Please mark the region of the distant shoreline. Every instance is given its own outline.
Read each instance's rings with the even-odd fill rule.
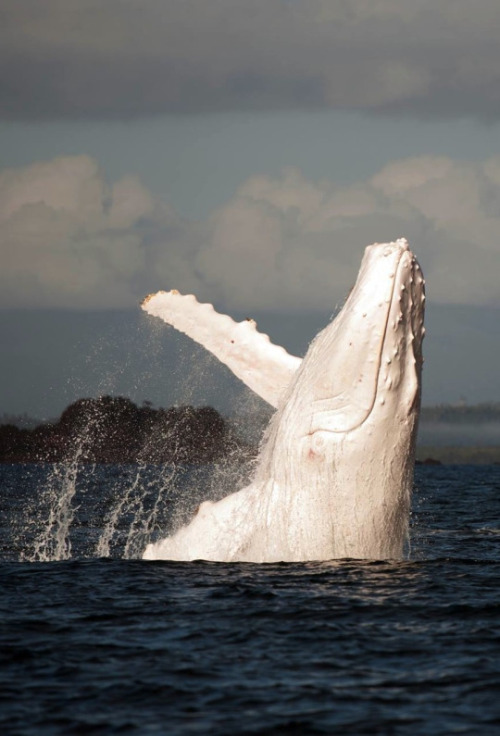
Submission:
[[[129,398],[104,396],[93,399],[80,399],[65,409],[60,418],[51,422],[39,423],[26,416],[0,415],[0,463],[116,463],[120,464],[137,463],[161,464],[206,463],[231,459],[235,462],[244,462],[256,456],[261,435],[273,412],[265,409],[245,415],[224,417],[211,407],[186,406],[154,409],[148,401],[138,408]],[[464,405],[456,406],[444,405],[422,408],[416,459],[418,464],[500,464],[500,403],[490,403],[471,406]]]
[[[452,464],[455,465],[500,465],[500,446],[439,446],[417,445],[416,458],[418,464],[434,464],[432,461],[439,464],[448,465]]]
[[[31,429],[18,427],[13,424],[0,425],[0,462],[10,464],[35,463],[148,464],[165,464],[208,463],[220,460],[238,451],[245,451],[244,443],[240,442],[222,416],[214,408],[185,406],[166,409],[155,409],[148,404],[138,407],[129,398],[105,396],[95,399],[81,399],[68,406],[56,422],[41,424]]]

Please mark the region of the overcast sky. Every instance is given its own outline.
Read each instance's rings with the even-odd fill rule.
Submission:
[[[436,332],[447,334],[443,314],[476,314],[461,341],[458,333],[450,349],[454,356],[487,345],[489,352],[476,357],[492,369],[474,391],[467,382],[470,371],[446,394],[446,356],[426,367],[430,397],[500,400],[494,365],[500,359],[500,336],[491,327],[500,302],[500,5],[496,0],[252,0],[43,0],[3,0],[0,15],[0,310],[27,310],[36,324],[37,310],[133,310],[143,295],[161,288],[192,292],[225,310],[249,313],[331,313],[342,302],[354,280],[366,244],[406,236],[422,264],[428,282],[430,352],[434,308]],[[22,381],[3,369],[0,408],[24,410]],[[30,334],[23,349],[35,369],[41,347]],[[3,351],[11,350],[2,331]]]
[[[473,113],[478,119],[496,120],[500,112],[498,48],[500,25],[498,3],[494,0],[362,0],[111,0],[104,3],[86,0],[2,0],[0,41],[3,96],[1,108],[5,117],[19,120],[103,118],[119,120],[168,113],[204,113],[212,111],[333,108],[437,118]]]

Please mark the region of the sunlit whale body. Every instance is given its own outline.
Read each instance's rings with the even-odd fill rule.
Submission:
[[[265,436],[251,484],[216,503],[204,502],[191,523],[170,537],[146,547],[144,559],[274,562],[357,558],[374,559],[401,558],[407,537],[420,397],[424,303],[424,282],[421,271],[405,239],[387,244],[377,244],[367,247],[356,283],[338,317],[314,338],[302,362],[274,345],[249,322],[237,323],[193,299],[174,292],[161,292],[146,299],[143,308],[193,337],[225,362],[250,387],[277,408]]]

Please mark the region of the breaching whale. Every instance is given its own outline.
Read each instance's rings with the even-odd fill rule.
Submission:
[[[343,558],[376,559],[401,558],[407,541],[417,426],[420,406],[424,301],[424,278],[405,238],[394,242],[367,246],[357,280],[339,315],[314,338],[303,360],[290,355],[257,331],[254,321],[237,322],[216,312],[210,304],[199,304],[193,295],[183,296],[176,292],[159,292],[144,299],[143,309],[179,329],[209,349],[255,392],[277,408],[266,432],[251,484],[219,501],[203,503],[192,521],[173,535],[146,547],[143,559],[238,561],[264,562],[326,560]]]

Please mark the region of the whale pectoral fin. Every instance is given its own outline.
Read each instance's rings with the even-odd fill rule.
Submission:
[[[212,304],[200,304],[193,295],[182,295],[175,290],[168,292],[160,291],[145,298],[141,306],[148,314],[158,317],[200,344],[213,354],[253,391],[275,408],[283,391],[288,386],[301,363],[301,359],[291,355],[282,347],[274,345],[266,334],[259,333],[253,320],[247,320],[237,323],[231,317],[216,312]]]

